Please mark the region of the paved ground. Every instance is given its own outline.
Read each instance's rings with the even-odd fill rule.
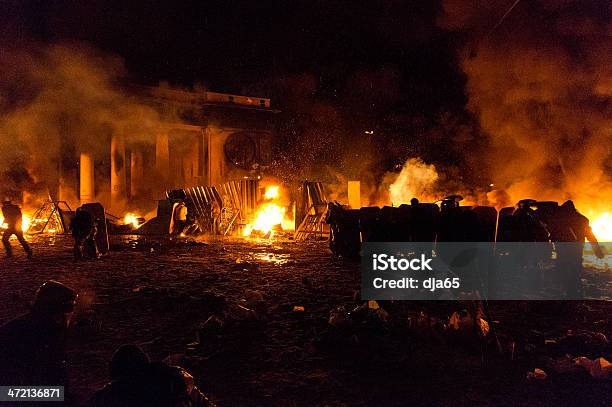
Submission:
[[[358,265],[331,257],[324,242],[301,244],[289,242],[232,242],[204,244],[173,244],[166,242],[134,242],[126,239],[113,241],[114,252],[97,262],[72,262],[69,238],[61,237],[33,239],[34,259],[29,262],[21,252],[15,260],[0,260],[0,324],[26,311],[36,287],[48,279],[56,279],[78,290],[80,297],[69,348],[70,385],[75,405],[85,405],[94,390],[106,383],[108,361],[114,349],[122,343],[138,343],[156,359],[168,358],[187,367],[197,378],[200,387],[221,405],[270,405],[277,406],[310,405],[570,405],[575,404],[610,405],[611,382],[595,381],[583,371],[565,367],[566,354],[612,357],[610,345],[594,334],[612,335],[610,302],[590,302],[568,306],[558,303],[497,303],[491,308],[504,348],[504,356],[467,336],[449,336],[436,329],[421,329],[417,311],[432,309],[432,304],[383,304],[393,317],[390,325],[367,323],[345,330],[331,329],[327,322],[330,310],[341,304],[351,309],[360,304],[353,299],[359,284]],[[213,314],[221,315],[226,323],[216,335],[204,335],[197,342],[197,328]],[[543,367],[550,376],[544,381],[527,381],[525,372],[536,367]],[[446,314],[461,304],[449,304],[445,310],[436,305],[432,314]],[[256,309],[252,312],[239,308],[238,303]],[[304,306],[305,312],[294,312],[294,306]]]

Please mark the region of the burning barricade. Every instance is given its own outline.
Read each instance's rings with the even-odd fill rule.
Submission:
[[[286,209],[280,201],[280,188],[277,184],[266,187],[262,202],[257,208],[253,217],[253,221],[246,224],[241,234],[246,237],[253,236],[260,236],[266,238],[272,238],[277,231],[282,230],[287,226],[288,222],[286,218]]]
[[[280,231],[292,228],[293,221],[288,217],[286,200],[279,185],[270,185],[264,190],[260,188],[258,179],[243,179],[239,181],[231,181],[215,186],[202,186],[166,191],[166,199],[158,202],[157,216],[140,226],[136,233],[147,235],[171,235],[181,237],[200,235],[221,236],[238,235],[244,237],[258,237],[271,238]]]

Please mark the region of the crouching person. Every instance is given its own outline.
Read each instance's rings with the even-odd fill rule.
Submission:
[[[146,354],[138,347],[134,345],[122,345],[115,352],[110,363],[110,369],[111,381],[93,396],[93,407],[116,407],[139,406],[198,407],[215,406],[195,385],[194,378],[183,368],[176,366],[170,366],[161,362],[151,362]]]

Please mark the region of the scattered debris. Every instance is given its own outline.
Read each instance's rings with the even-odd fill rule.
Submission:
[[[211,338],[216,337],[221,334],[225,324],[225,321],[218,317],[219,316],[212,315],[203,323],[199,324],[196,328],[196,337],[198,343],[202,343]]]
[[[233,319],[240,320],[255,320],[259,319],[257,314],[254,310],[239,304],[234,304],[230,306],[227,312],[227,316]]]
[[[339,306],[331,310],[328,320],[329,325],[336,327],[349,327],[352,323],[345,306]]]
[[[580,366],[586,369],[591,376],[596,379],[603,380],[611,377],[612,371],[612,365],[609,361],[602,357],[592,360],[586,357],[582,356],[575,359],[575,363]]]
[[[544,380],[548,377],[545,371],[539,368],[535,368],[533,372],[528,372],[526,376],[528,380]]]
[[[256,290],[246,289],[244,293],[244,297],[240,301],[240,305],[252,309],[259,315],[263,315],[267,314],[267,307],[264,296],[261,292]]]

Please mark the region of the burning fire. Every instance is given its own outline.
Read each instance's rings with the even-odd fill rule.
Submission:
[[[131,224],[134,228],[138,228],[140,223],[138,215],[137,215],[133,213],[129,213],[127,214],[126,214],[123,220],[124,225],[125,224]]]
[[[266,190],[264,194],[264,199],[268,200],[277,199],[279,196],[280,187],[278,186],[269,186]]]
[[[603,242],[612,242],[612,215],[608,212],[604,212],[600,214],[593,217],[592,216],[591,225],[592,230],[598,241]]]
[[[273,234],[273,228],[278,225],[282,225],[286,209],[272,202],[267,202],[260,206],[256,213],[254,222],[246,226],[243,232],[243,236],[249,236],[254,231],[258,231],[265,235],[270,234],[271,238]]]
[[[280,225],[282,227],[285,218],[286,208],[276,202],[274,202],[280,198],[280,186],[273,185],[266,188],[264,195],[264,200],[267,201],[260,205],[255,214],[254,221],[246,226],[243,231],[243,236],[249,236],[255,231],[259,232],[264,235],[272,238],[274,234],[274,228]]]
[[[27,231],[32,221],[31,217],[23,213],[22,218],[22,231],[25,232]],[[4,222],[4,218],[1,214],[0,217],[0,229],[7,229],[8,225]]]

